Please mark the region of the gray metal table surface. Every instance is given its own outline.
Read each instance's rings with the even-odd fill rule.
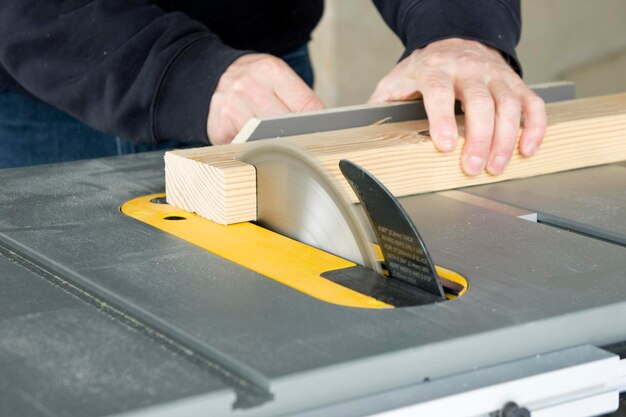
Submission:
[[[164,191],[162,153],[130,156],[12,170],[0,171],[3,188],[0,204],[0,244],[53,275],[60,277],[120,314],[125,315],[214,368],[236,396],[239,415],[266,416],[299,412],[467,371],[580,344],[603,345],[621,341],[626,333],[626,251],[624,247],[432,194],[409,197],[402,200],[428,244],[436,263],[461,273],[469,279],[470,291],[459,299],[432,305],[384,310],[368,310],[343,307],[319,301],[119,213],[119,206],[134,197]],[[189,399],[212,411],[223,406],[224,397],[212,395],[218,388],[205,387],[204,395]]]
[[[232,390],[210,369],[177,352],[171,350],[130,323],[118,320],[63,288],[47,280],[43,272],[14,254],[0,251],[0,416],[57,417],[82,417],[90,415],[106,415],[149,406],[157,402],[173,401],[212,391],[223,393],[223,408],[229,409],[233,398]]]
[[[468,188],[462,191],[536,212],[538,221],[626,245],[626,163],[622,163],[572,171],[555,174]]]

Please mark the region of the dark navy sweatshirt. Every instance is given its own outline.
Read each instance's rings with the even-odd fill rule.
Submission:
[[[279,55],[306,43],[323,12],[323,0],[2,0],[0,7],[0,87],[29,94],[62,110],[97,129],[141,142],[155,142],[172,139],[184,142],[206,142],[206,119],[212,94],[221,75],[235,59],[248,51],[264,52]],[[520,35],[520,0],[373,0],[383,18],[406,46],[405,55],[436,40],[454,37],[477,40],[499,49],[519,73],[520,69],[514,50]]]

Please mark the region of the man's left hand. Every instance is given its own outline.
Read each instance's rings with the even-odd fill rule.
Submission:
[[[378,103],[423,98],[430,125],[430,133],[436,147],[443,152],[451,152],[457,146],[458,132],[454,111],[455,98],[461,101],[466,117],[466,141],[461,160],[462,169],[469,175],[479,175],[485,168],[491,174],[500,174],[506,168],[515,148],[522,113],[524,117],[524,126],[519,143],[520,154],[528,157],[534,155],[541,144],[547,124],[544,101],[528,88],[506,62],[499,51],[475,41],[459,39],[448,39],[434,42],[423,48],[415,51],[395,66],[389,74],[380,81],[369,102]]]

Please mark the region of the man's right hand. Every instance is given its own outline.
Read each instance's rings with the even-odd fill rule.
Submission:
[[[236,59],[221,76],[211,100],[207,122],[207,133],[210,141],[213,145],[230,143],[247,121],[254,117],[267,117],[292,112],[299,112],[323,109],[325,107],[319,98],[306,84],[284,61],[271,55],[265,54],[248,54]]]

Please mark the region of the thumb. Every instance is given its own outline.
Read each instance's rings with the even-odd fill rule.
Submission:
[[[274,92],[280,98],[290,111],[295,112],[318,110],[324,109],[325,107],[321,100],[314,92],[296,73],[289,69],[284,76],[282,80],[276,80]]]
[[[297,112],[320,110],[325,109],[326,107],[319,97],[310,89],[308,91],[304,91],[297,93],[288,98],[289,102],[285,102],[292,111]]]

